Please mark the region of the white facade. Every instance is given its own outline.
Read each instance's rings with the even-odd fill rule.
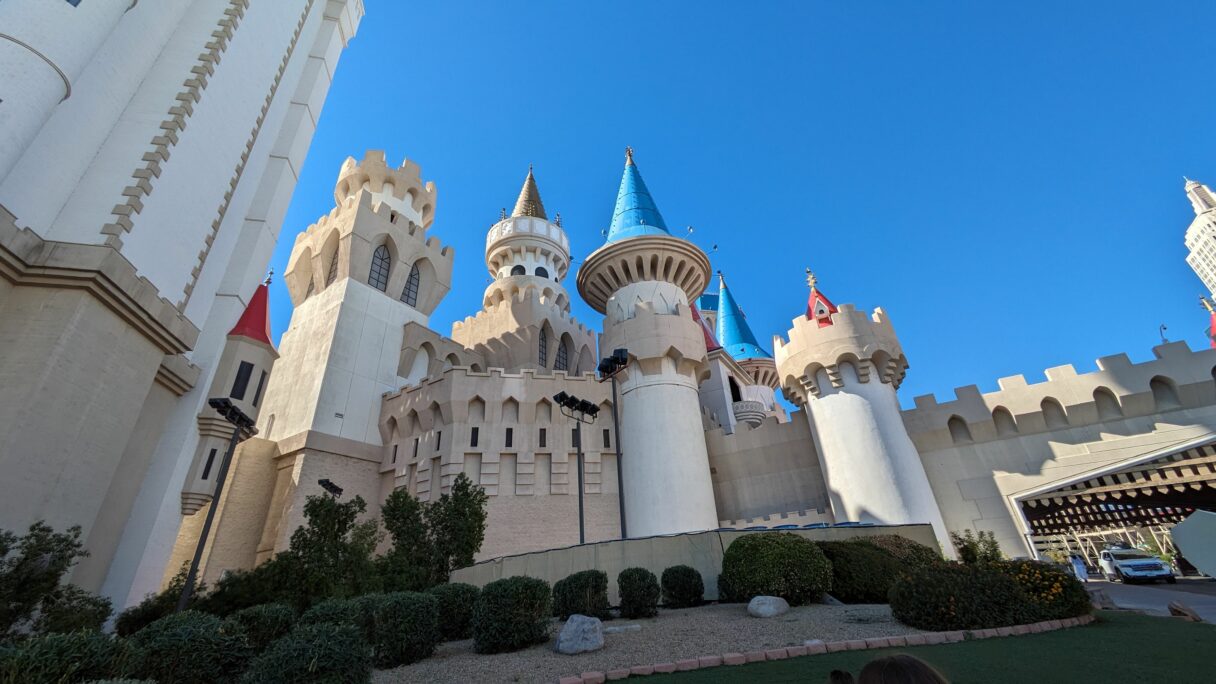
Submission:
[[[1210,294],[1216,294],[1216,197],[1208,186],[1188,179],[1185,186],[1186,193],[1195,213],[1195,217],[1185,233],[1185,244],[1188,250],[1187,262],[1204,284]]]

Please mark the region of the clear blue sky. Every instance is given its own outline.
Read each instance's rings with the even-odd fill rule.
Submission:
[[[1147,360],[1164,322],[1168,337],[1201,349],[1206,316],[1196,303],[1203,286],[1184,263],[1183,233],[1193,214],[1183,192],[1183,174],[1216,185],[1216,89],[1211,85],[1213,3],[1064,3],[622,2],[409,2],[366,0],[367,17],[341,60],[272,264],[282,274],[295,234],[332,207],[332,184],[344,157],[384,148],[393,164],[408,155],[438,187],[437,218],[431,232],[456,250],[454,287],[430,321],[438,332],[478,310],[488,276],[483,263],[484,235],[503,207],[511,207],[531,162],[548,212],[561,212],[577,261],[599,246],[611,214],[628,143],[669,227],[695,226],[694,238],[723,272],[764,347],[805,308],[804,267],[811,266],[835,302],[887,309],[912,366],[900,394],[905,405],[923,392],[949,398],[954,387],[973,383],[990,392],[1000,376],[1024,373],[1034,383],[1048,367],[1072,362],[1084,373],[1098,356],[1126,351],[1136,361]],[[287,327],[291,303],[279,278],[271,294],[275,337]],[[599,330],[601,318],[578,300],[572,271],[564,282],[575,298],[575,316]]]

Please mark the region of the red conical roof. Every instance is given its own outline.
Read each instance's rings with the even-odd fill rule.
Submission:
[[[698,309],[695,304],[690,306],[693,318],[701,328],[703,333],[707,349],[707,352],[722,348],[713,332],[701,316]]]
[[[241,336],[255,341],[264,343],[273,347],[270,337],[270,328],[268,304],[268,280],[258,286],[237,323],[229,332],[229,336]]]

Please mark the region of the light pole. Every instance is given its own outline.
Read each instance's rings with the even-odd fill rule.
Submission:
[[[185,585],[174,612],[181,612],[185,609],[192,595],[202,555],[213,521],[224,486],[236,444],[257,434],[257,430],[254,426],[254,421],[246,415],[227,398],[211,398],[208,402],[223,418],[233,425],[233,433],[222,461],[217,477],[216,486],[189,570]]]
[[[612,390],[612,402],[611,407],[614,432],[614,444],[616,448],[616,462],[618,495],[621,538],[628,538],[627,532],[623,480],[623,475],[620,445],[620,432],[618,406],[617,381],[617,374],[628,365],[628,351],[624,349],[615,349],[612,355],[601,360],[597,368],[601,376],[600,383],[606,377],[610,379]]]
[[[560,392],[552,397],[560,408],[563,415],[575,420],[574,439],[576,447],[577,461],[577,475],[579,518],[579,544],[585,544],[583,460],[581,424],[585,423],[589,424],[594,422],[599,409],[596,405],[588,401],[579,399],[565,392]]]

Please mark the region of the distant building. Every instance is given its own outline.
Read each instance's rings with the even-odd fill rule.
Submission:
[[[1188,250],[1187,262],[1204,284],[1209,294],[1216,294],[1216,197],[1208,186],[1193,180],[1185,179],[1185,192],[1192,205],[1195,217],[1185,232],[1185,244]]]

